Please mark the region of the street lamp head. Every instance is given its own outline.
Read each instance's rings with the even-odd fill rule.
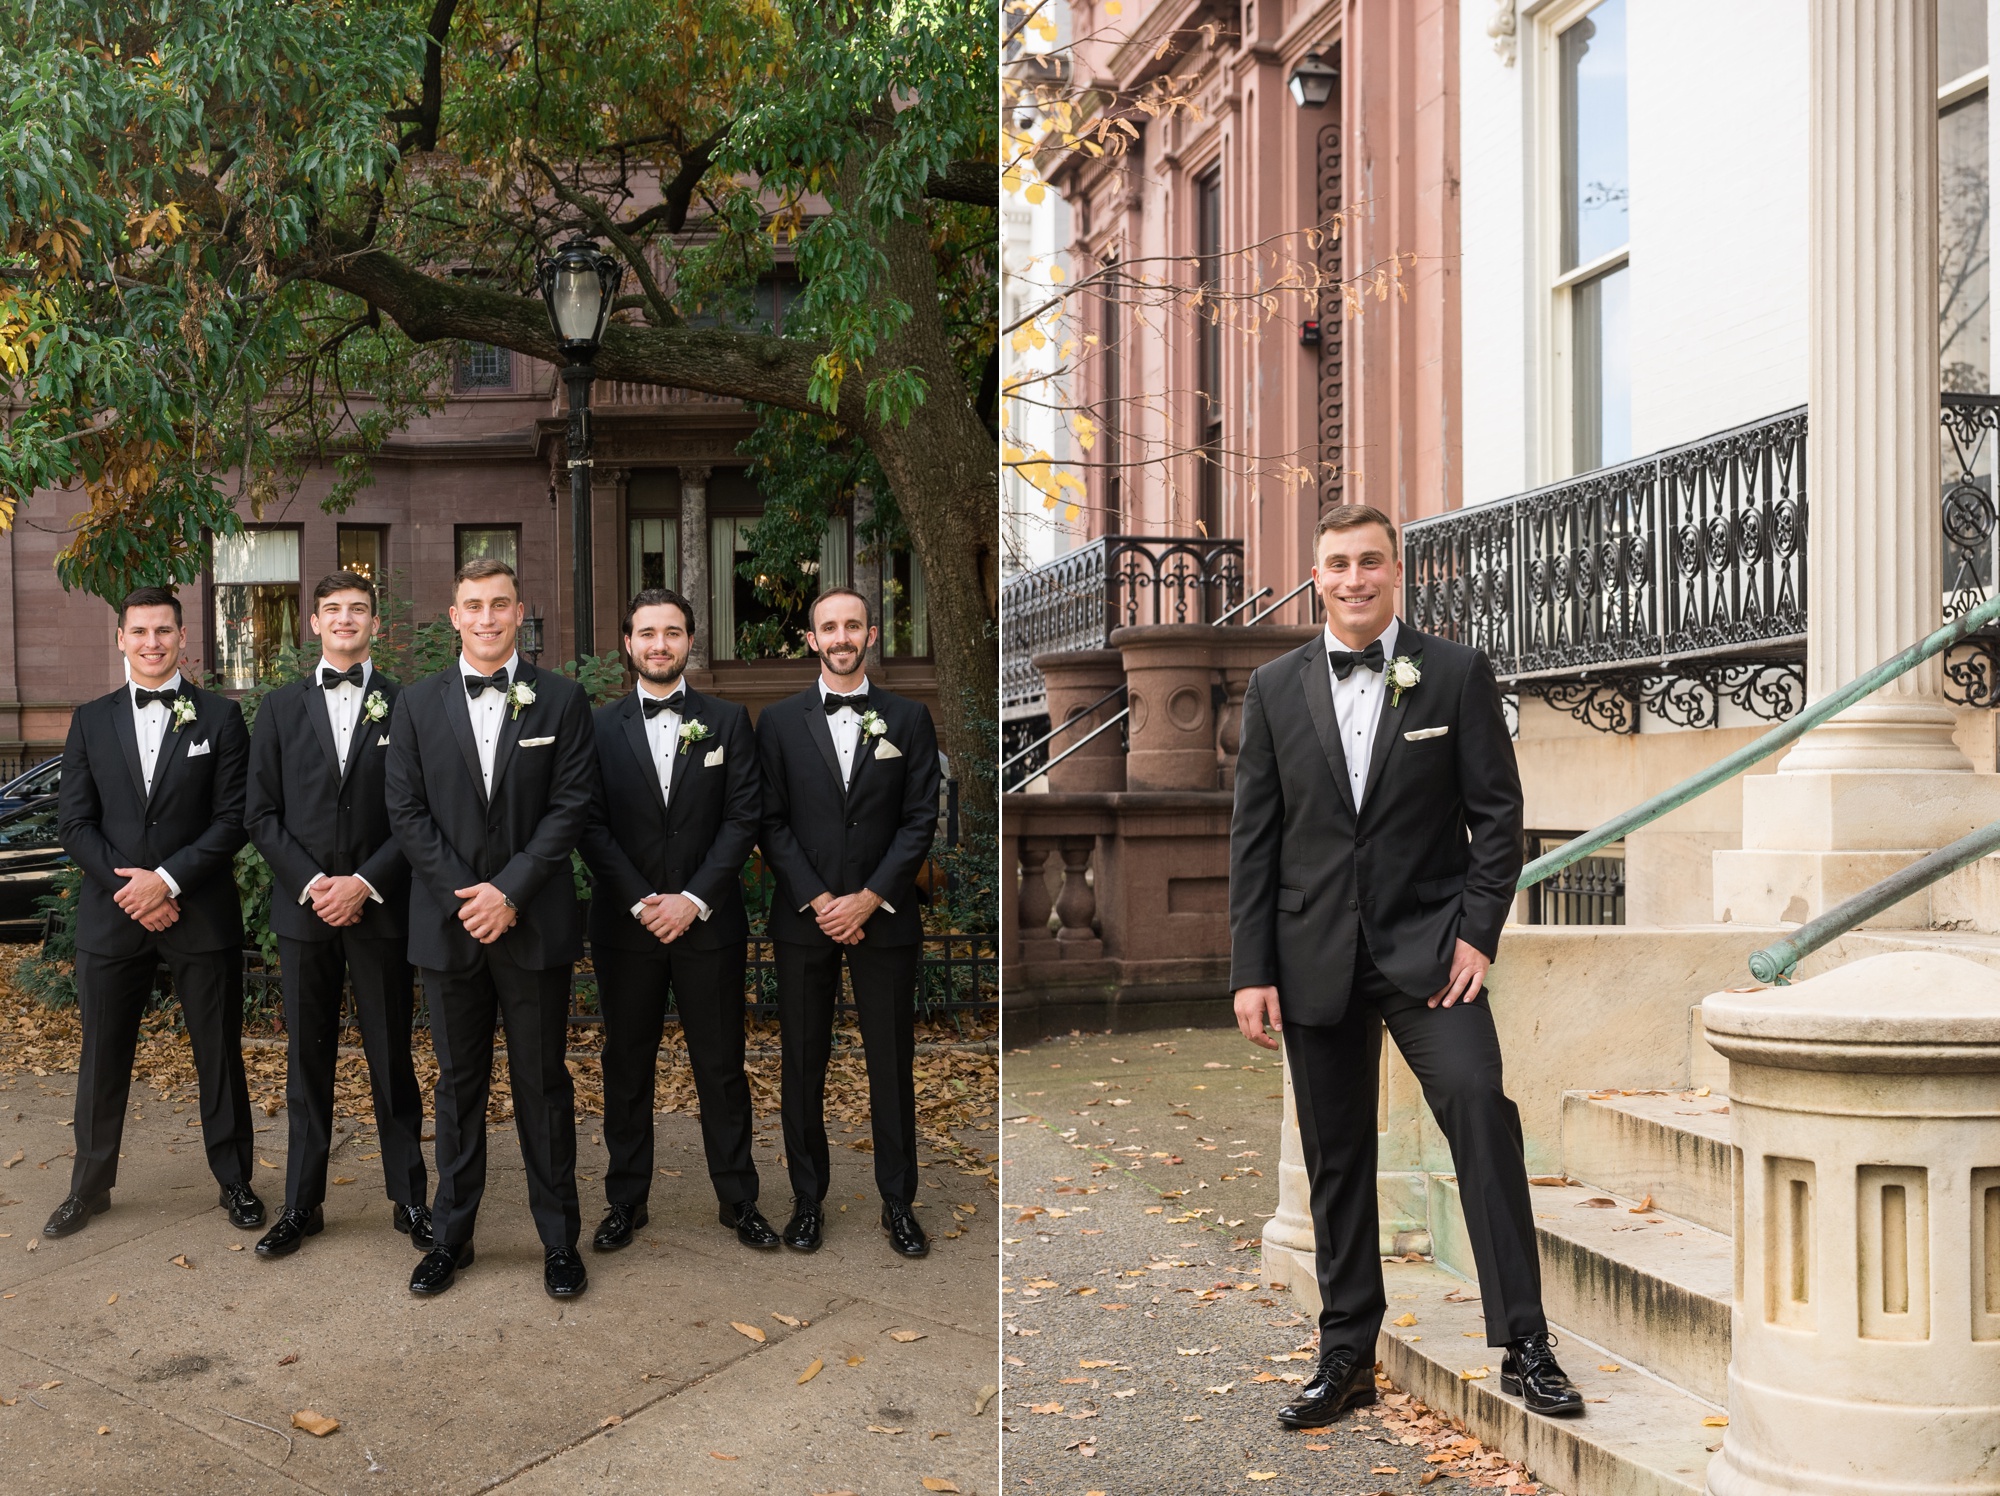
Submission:
[[[576,362],[589,362],[601,345],[603,331],[622,277],[622,265],[590,239],[579,235],[539,263],[537,273],[539,287],[549,310],[553,330],[563,353]]]
[[[1314,52],[1306,55],[1289,75],[1288,84],[1296,104],[1302,108],[1322,108],[1331,97],[1339,78],[1339,72],[1318,53]]]

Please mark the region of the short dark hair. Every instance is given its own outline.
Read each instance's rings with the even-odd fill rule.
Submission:
[[[1326,509],[1319,518],[1314,535],[1314,549],[1316,553],[1319,539],[1329,532],[1342,532],[1378,524],[1387,533],[1392,549],[1397,545],[1397,533],[1395,525],[1385,513],[1374,506],[1363,504],[1339,504]]]
[[[683,616],[685,629],[691,640],[696,632],[694,607],[688,599],[676,590],[664,587],[648,587],[634,594],[628,603],[622,633],[624,637],[630,637],[636,613],[646,607],[671,605],[679,609]]]
[[[357,572],[346,570],[338,570],[324,576],[316,585],[312,594],[313,612],[317,611],[318,605],[327,597],[337,592],[351,590],[364,592],[369,598],[371,613],[377,610],[377,595],[373,581]]]
[[[513,566],[494,557],[483,556],[470,558],[459,565],[454,574],[453,583],[454,599],[458,588],[463,582],[480,580],[504,574],[513,582],[517,598],[520,590],[518,576]]]
[[[119,607],[119,627],[123,627],[130,609],[160,606],[170,606],[174,614],[176,627],[184,626],[182,605],[176,593],[171,588],[156,586],[147,586],[134,589],[126,594]]]
[[[834,586],[821,591],[812,601],[809,607],[809,627],[816,631],[817,609],[820,603],[831,598],[842,596],[852,597],[862,602],[864,610],[864,621],[866,626],[873,627],[872,609],[868,599],[863,593],[853,588],[844,586]]]

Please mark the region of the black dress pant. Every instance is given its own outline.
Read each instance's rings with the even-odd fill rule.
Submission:
[[[427,1172],[421,1149],[422,1101],[412,1057],[413,974],[402,939],[373,939],[340,930],[324,941],[279,938],[284,1010],[288,1040],[287,1108],[289,1146],[285,1204],[307,1212],[324,1203],[332,1127],[335,1075],[344,984],[352,982],[369,1076],[387,1195],[396,1204],[411,1208],[428,1204]]]
[[[781,1029],[783,1133],[794,1197],[815,1202],[824,1199],[830,1178],[829,1146],[823,1118],[826,1072],[830,1060],[842,956],[846,958],[862,1036],[869,1084],[871,1129],[877,1187],[883,1199],[913,1204],[918,1183],[913,1065],[915,992],[921,945],[874,946],[865,940],[851,947],[774,941]]]
[[[1316,1269],[1323,1305],[1319,1319],[1321,1352],[1347,1347],[1370,1361],[1386,1305],[1381,1272],[1377,1198],[1377,1135],[1381,1032],[1386,1024],[1449,1143],[1479,1282],[1489,1342],[1496,1346],[1545,1329],[1536,1243],[1518,1110],[1503,1091],[1501,1053],[1487,999],[1431,1009],[1426,998],[1407,995],[1379,972],[1363,947],[1359,951],[1349,1007],[1337,1025],[1284,1024],[1284,1048],[1293,1084],[1316,1238]]]
[[[194,953],[163,952],[150,942],[141,953],[115,957],[79,949],[75,964],[83,1037],[74,1113],[75,1152],[71,1192],[88,1200],[114,1187],[139,1027],[160,960],[167,962],[191,1043],[197,1073],[202,1136],[209,1167],[220,1185],[248,1183],[252,1172],[253,1127],[242,1054],[242,973],[240,952],[234,949]]]
[[[752,1100],[745,1068],[745,943],[735,940],[718,949],[696,949],[683,940],[641,951],[601,944],[593,947],[603,1020],[604,1133],[609,1159],[604,1189],[608,1203],[639,1207],[646,1203],[654,1169],[656,1065],[670,988],[682,1025],[696,1088],[707,1169],[721,1205],[728,1207],[758,1199],[759,1181],[752,1155]]]
[[[488,946],[479,965],[465,972],[422,971],[440,1074],[435,1094],[437,1191],[433,1207],[433,1232],[436,1243],[458,1249],[472,1242],[487,1171],[487,1111],[496,1028],[504,1027],[516,1126],[525,1164],[531,1213],[544,1248],[575,1247],[580,1231],[580,1210],[575,1178],[574,1085],[566,1064],[567,1019],[571,981],[570,965],[540,970],[516,966],[498,946]]]

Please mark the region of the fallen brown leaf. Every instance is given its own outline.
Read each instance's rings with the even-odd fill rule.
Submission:
[[[319,1438],[323,1438],[338,1430],[341,1426],[338,1420],[318,1413],[309,1409],[294,1412],[291,1419],[291,1425]]]
[[[740,1456],[732,1454],[725,1454],[715,1451],[708,1451],[710,1457],[721,1461],[734,1461],[740,1459]]]
[[[767,1339],[765,1332],[756,1326],[738,1321],[730,1321],[731,1327],[744,1336],[760,1344],[765,1343]]]
[[[64,1385],[62,1380],[58,1379],[45,1382],[39,1386],[37,1390],[44,1391],[49,1391],[57,1389]]]
[[[118,1301],[119,1295],[116,1291],[108,1296],[106,1301],[107,1305],[115,1305]]]
[[[1254,1482],[1265,1482],[1276,1479],[1279,1473],[1275,1471],[1260,1471],[1252,1470],[1247,1473],[1247,1479]]]
[[[1601,1196],[1587,1199],[1579,1202],[1581,1207],[1603,1209],[1616,1207],[1616,1202],[1610,1198]]]
[[[1407,1312],[1394,1320],[1393,1324],[1400,1327],[1409,1327],[1419,1322],[1415,1312]]]
[[[1702,1419],[1702,1427],[1726,1427],[1729,1423],[1728,1415],[1713,1415]]]
[[[284,1366],[294,1364],[298,1361],[299,1357],[297,1353],[293,1352],[281,1357],[276,1364],[280,1366]]]
[[[17,1152],[2,1165],[0,1167],[12,1168],[25,1160],[25,1150],[17,1150]]]
[[[956,1493],[960,1490],[954,1483],[949,1480],[937,1477],[923,1477],[922,1482],[923,1487],[926,1491],[944,1493]]]
[[[1628,1208],[1629,1213],[1638,1214],[1644,1214],[1654,1209],[1653,1196],[1648,1192],[1637,1206]]]
[[[111,1431],[108,1426],[99,1425],[97,1432],[100,1436],[108,1435]]]
[[[905,1431],[901,1426],[886,1426],[871,1424],[866,1427],[868,1432],[878,1433],[888,1435],[898,1435]]]
[[[792,1328],[803,1328],[806,1322],[798,1318],[783,1313],[773,1312],[771,1318]]]
[[[596,1426],[600,1429],[610,1428],[620,1425],[624,1421],[621,1415],[608,1415]]]
[[[168,1261],[172,1264],[192,1271],[193,1265],[184,1253],[175,1256]]]
[[[996,1384],[985,1384],[976,1395],[973,1411],[974,1416],[981,1415],[992,1400],[998,1395],[999,1389]]]
[[[330,1183],[334,1185],[345,1185],[352,1184],[355,1179],[351,1176],[333,1178]]]
[[[803,1385],[812,1380],[823,1368],[823,1360],[815,1358],[796,1381],[794,1385]]]
[[[907,1330],[897,1330],[889,1332],[890,1338],[899,1343],[909,1343],[926,1338],[926,1332],[922,1332]]]

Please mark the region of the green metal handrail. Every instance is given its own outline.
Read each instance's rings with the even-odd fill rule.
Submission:
[[[1852,706],[1917,665],[2000,619],[2000,592],[1959,618],[1899,653],[1713,765],[1526,865],[1516,884],[1522,890],[1548,878],[1612,842],[1678,808],[1791,744],[1816,726]]]
[[[1801,960],[1866,920],[2000,848],[2000,822],[1992,823],[1931,853],[1804,924],[1790,936],[1755,952],[1748,963],[1752,976],[1760,982],[1785,984]]]

